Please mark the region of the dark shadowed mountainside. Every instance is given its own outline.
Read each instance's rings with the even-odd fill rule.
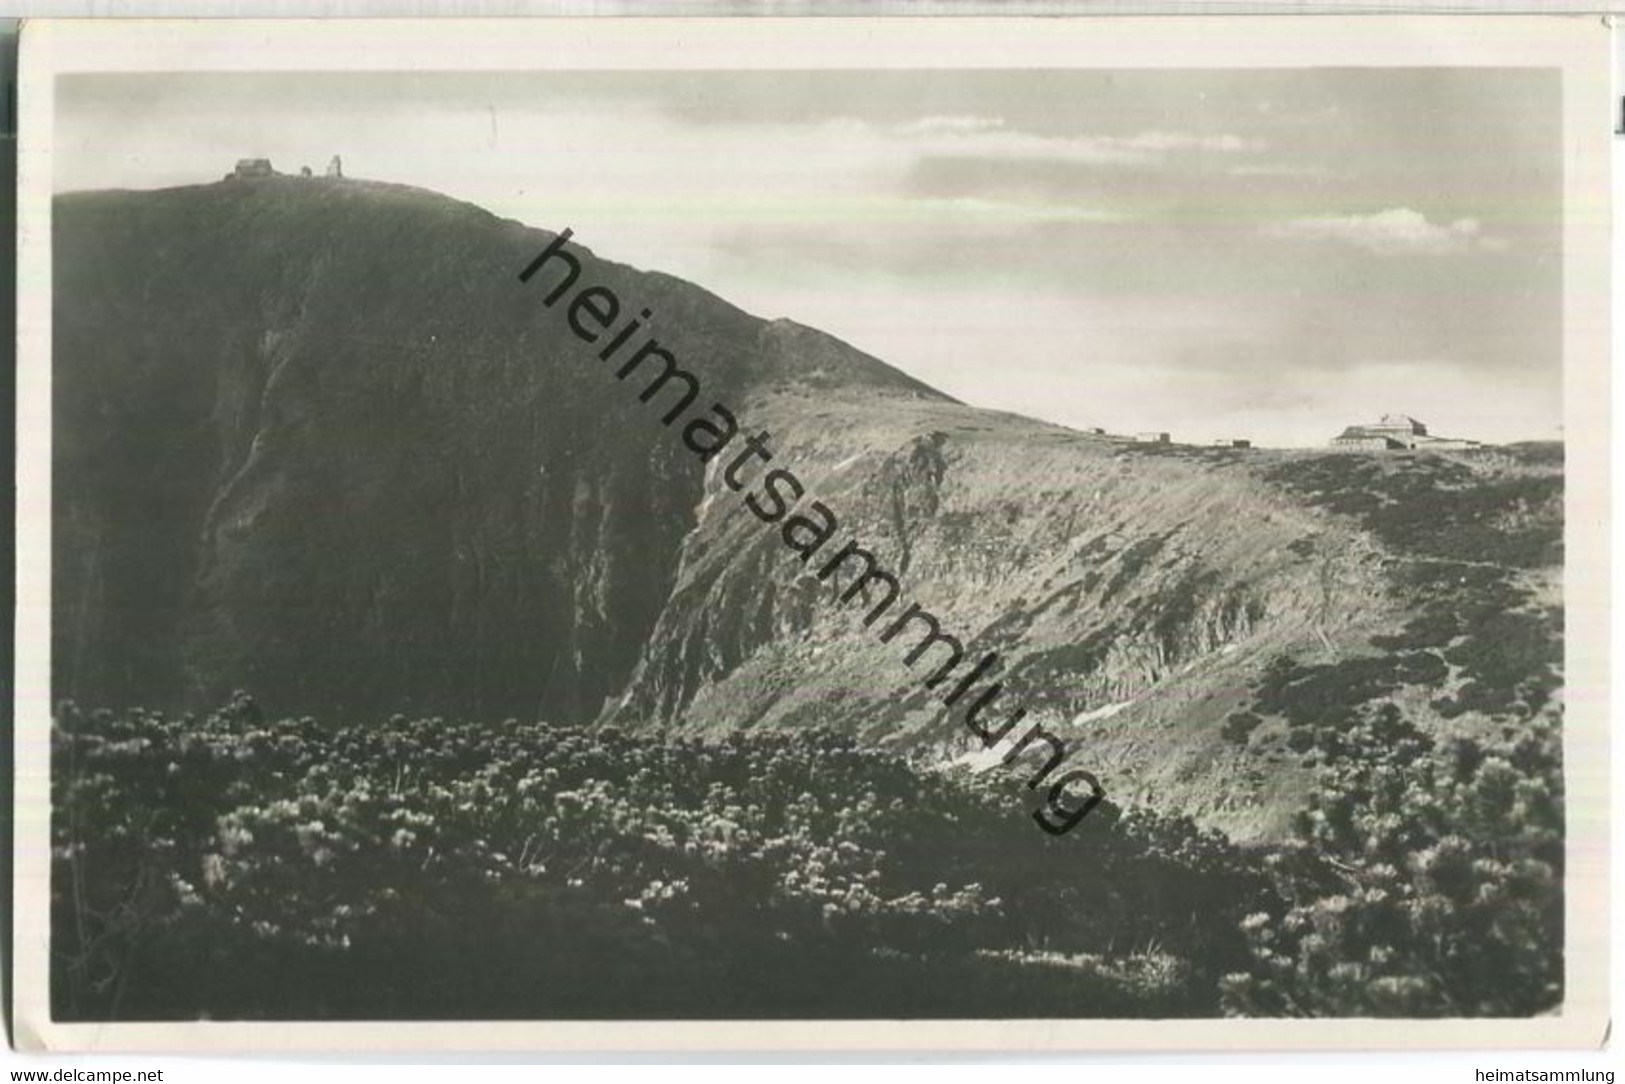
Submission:
[[[281,178],[165,190],[74,195],[58,200],[56,247],[56,680],[59,693],[98,703],[205,701],[238,686],[269,690],[304,710],[467,710],[478,715],[590,717],[622,685],[666,599],[680,540],[692,526],[701,468],[599,364],[516,274],[553,238],[440,196],[396,185]],[[817,334],[756,319],[691,285],[588,258],[583,275],[655,310],[660,337],[684,358],[703,358],[706,378],[723,397],[765,380],[799,381],[791,348]],[[927,395],[917,383],[855,351],[831,347],[806,382]]]
[[[88,704],[206,706],[243,687],[279,712],[382,718],[396,712],[594,722],[676,731],[830,725],[940,761],[976,753],[903,660],[908,643],[879,644],[839,576],[821,581],[723,483],[724,455],[707,467],[542,302],[544,287],[515,277],[554,237],[422,190],[351,180],[272,178],[165,190],[64,195],[55,207],[54,694]],[[600,260],[577,246],[583,277],[654,313],[654,332],[749,429],[771,432],[774,451],[904,583],[975,655],[1001,653],[1007,700],[1071,739],[1116,798],[1171,805],[1245,837],[1281,835],[1315,764],[1340,756],[1339,732],[1389,704],[1435,729],[1490,727],[1560,710],[1562,453],[1550,446],[1382,456],[1139,445],[960,404],[837,340],[787,321],[763,321],[684,281]],[[1089,393],[1084,361],[1065,394]]]

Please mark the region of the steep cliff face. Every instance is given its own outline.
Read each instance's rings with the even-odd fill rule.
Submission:
[[[909,601],[930,611],[973,660],[997,652],[1001,717],[1017,707],[1064,739],[1117,799],[1172,805],[1246,837],[1281,834],[1315,763],[1337,755],[1337,730],[1355,715],[1394,705],[1439,728],[1559,710],[1562,453],[1553,449],[1381,457],[1136,445],[959,404],[833,338],[787,321],[763,322],[690,285],[575,253],[589,281],[653,311],[657,335],[773,454],[729,477],[738,442],[705,463],[577,339],[541,284],[515,277],[554,237],[425,192],[365,182],[275,179],[145,193],[93,193],[58,200],[56,225],[54,674],[57,694],[96,704],[203,705],[243,686],[279,711],[368,716],[401,711],[590,720],[689,732],[755,727],[839,726],[938,763],[977,757],[979,746],[923,683],[946,648],[905,661],[921,630],[880,635]],[[790,469],[839,524],[805,561],[745,502],[770,467]],[[858,542],[900,581],[902,596],[886,617],[866,625],[877,591],[848,597],[853,567],[819,572],[846,542]]]
[[[905,659],[925,633],[911,625],[887,643],[880,636],[906,606],[903,598],[869,626],[864,616],[883,594],[845,598],[858,572],[852,563],[818,574],[848,539],[859,540],[966,649],[960,676],[989,651],[1001,656],[998,721],[1018,707],[1079,747],[1078,762],[1112,777],[1115,792],[1150,799],[1179,780],[1227,780],[1248,757],[1219,736],[1224,717],[1247,703],[1249,683],[1273,655],[1296,645],[1322,656],[1392,621],[1397,605],[1383,593],[1380,550],[1361,532],[1279,493],[1260,474],[1289,454],[1194,450],[1183,456],[953,404],[869,396],[837,401],[780,393],[751,401],[747,420],[773,434],[775,452],[840,519],[839,534],[805,563],[772,525],[751,512],[713,463],[696,529],[685,541],[672,594],[613,719],[686,729],[833,725],[946,758],[981,746],[923,683],[951,649],[937,645],[909,666]],[[1240,824],[1255,813],[1257,787],[1230,782],[1213,789],[1199,811]],[[1292,765],[1269,788],[1293,786],[1302,769]]]
[[[543,306],[544,282],[521,284],[515,276],[554,238],[446,198],[394,185],[279,178],[140,193],[93,193],[58,200],[55,245],[55,682],[58,693],[92,703],[207,703],[236,687],[257,688],[290,709],[333,712],[456,711],[488,716],[590,717],[621,687],[666,599],[678,548],[699,501],[701,467],[571,334],[562,311]],[[702,359],[708,389],[727,399],[765,377],[797,382],[795,343],[820,345],[808,384],[927,391],[901,373],[819,336],[765,323],[682,281],[605,262],[576,247],[583,275],[654,311],[661,340],[683,359]]]
[[[923,680],[951,655],[940,643],[908,662],[927,635],[918,623],[882,639],[909,600],[921,604],[966,648],[955,679],[993,651],[1005,689],[989,723],[998,726],[1019,706],[1028,713],[1012,737],[1038,722],[1070,746],[1071,765],[1093,769],[1120,800],[1169,805],[1245,838],[1283,836],[1316,764],[1340,755],[1337,735],[1353,718],[1397,705],[1428,727],[1475,726],[1557,710],[1552,693],[1560,677],[1561,454],[1547,445],[1451,457],[1420,455],[1381,457],[1143,445],[952,404],[869,395],[833,400],[792,392],[756,396],[743,414],[774,437],[775,465],[787,464],[840,519],[829,543],[806,558],[785,539],[787,519],[765,524],[713,463],[695,530],[685,540],[672,593],[612,720],[684,731],[830,725],[920,753],[924,760],[995,766],[1009,745],[988,752]],[[886,597],[879,586],[848,596],[861,568],[828,562],[856,540],[904,585],[900,599],[871,624],[864,617]]]

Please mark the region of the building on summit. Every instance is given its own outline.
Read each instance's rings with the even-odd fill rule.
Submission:
[[[273,167],[269,159],[261,158],[244,158],[238,160],[233,171],[225,175],[225,180],[257,179],[281,176]],[[340,179],[344,178],[341,155],[333,155],[329,161],[324,176],[328,178]],[[307,165],[300,168],[298,176],[308,178],[314,176],[312,169]]]
[[[1404,414],[1384,414],[1377,423],[1349,426],[1330,442],[1333,447],[1348,450],[1446,450],[1479,447],[1479,441],[1430,435],[1426,425],[1416,419]]]
[[[233,173],[227,175],[227,179],[250,179],[276,176],[276,172],[268,159],[260,158],[246,158],[237,160]]]

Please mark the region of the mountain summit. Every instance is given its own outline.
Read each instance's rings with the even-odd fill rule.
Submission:
[[[55,210],[53,692],[90,704],[208,705],[243,687],[276,709],[357,719],[403,713],[598,721],[676,732],[829,725],[939,761],[979,754],[921,687],[904,643],[878,644],[843,582],[821,579],[750,512],[716,460],[695,455],[517,274],[558,237],[423,190],[354,179],[271,177],[154,191],[59,196]],[[1284,452],[1135,443],[963,405],[837,339],[786,320],[759,320],[692,284],[610,262],[572,244],[583,278],[613,289],[749,431],[771,433],[775,453],[975,656],[997,651],[1009,699],[1083,746],[1114,797],[1170,805],[1245,837],[1280,835],[1315,764],[1339,756],[1338,732],[1358,719],[1401,710],[1438,731],[1522,720],[1559,709],[1562,456],[1556,445],[1420,453]]]

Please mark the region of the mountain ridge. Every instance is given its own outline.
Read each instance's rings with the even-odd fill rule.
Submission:
[[[416,188],[351,180],[275,178],[139,192],[75,193],[57,197],[53,692],[88,703],[203,706],[248,687],[281,709],[373,717],[398,711],[589,720],[678,732],[829,725],[945,763],[977,752],[919,692],[901,645],[878,645],[839,579],[812,576],[722,480],[720,457],[704,464],[570,334],[563,314],[514,275],[558,236]],[[1315,765],[1333,753],[1337,720],[1395,702],[1442,727],[1462,722],[1433,701],[1461,696],[1484,662],[1471,634],[1437,616],[1482,602],[1449,582],[1470,561],[1415,527],[1410,512],[1437,506],[1467,531],[1529,540],[1502,576],[1475,587],[1550,625],[1561,532],[1561,464],[1540,448],[1392,456],[1140,445],[960,403],[840,340],[787,319],[762,320],[683,280],[618,264],[571,244],[588,278],[653,311],[660,338],[750,430],[771,432],[776,454],[978,654],[996,648],[1004,658],[1008,700],[1082,745],[1115,797],[1170,805],[1248,839],[1283,835]],[[1515,716],[1551,711],[1549,662],[1535,648],[1492,707]],[[1435,580],[1405,581],[1415,563],[1450,566]],[[1320,699],[1299,715],[1292,689]],[[1438,630],[1407,633],[1430,613]]]

